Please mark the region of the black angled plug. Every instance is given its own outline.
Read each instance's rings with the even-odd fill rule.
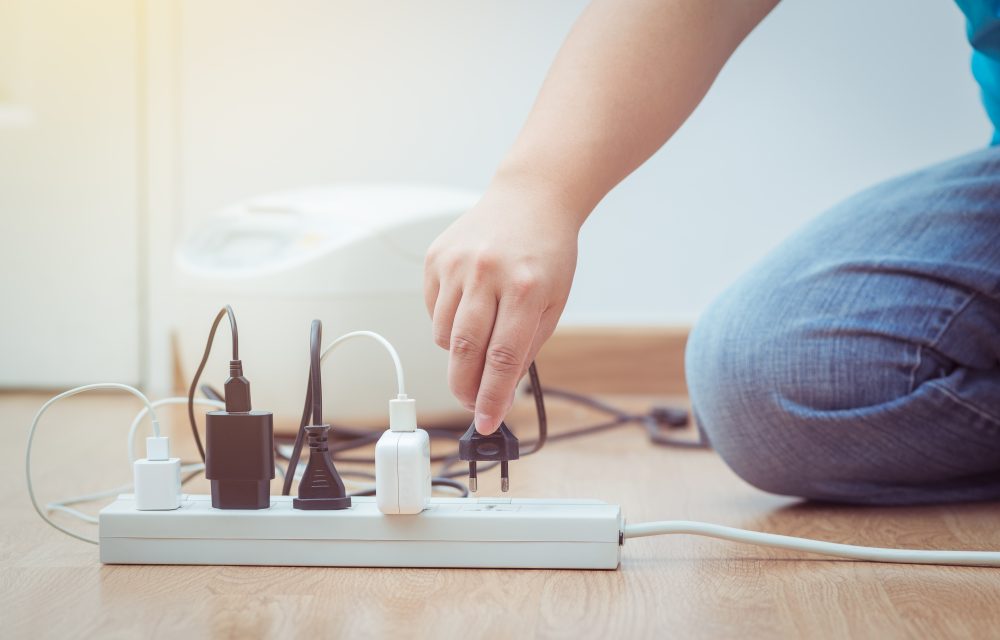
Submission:
[[[346,493],[345,486],[333,463],[328,447],[328,434],[331,427],[327,424],[306,426],[310,456],[303,476],[299,484],[298,497],[293,500],[293,508],[304,510],[336,510],[349,508],[352,503],[351,497]]]
[[[503,421],[499,426],[493,433],[486,435],[480,434],[473,423],[459,441],[459,459],[469,462],[469,487],[472,492],[477,492],[477,462],[499,462],[501,470],[501,490],[506,493],[509,489],[509,476],[508,461],[519,459],[519,442]]]
[[[287,495],[298,464],[304,435],[308,440],[310,455],[305,472],[299,484],[298,497],[293,500],[293,508],[307,510],[337,510],[351,507],[351,497],[346,493],[345,486],[333,462],[328,444],[330,425],[323,423],[321,367],[321,347],[322,325],[319,320],[313,320],[310,333],[310,377],[304,412],[286,474],[283,494]]]

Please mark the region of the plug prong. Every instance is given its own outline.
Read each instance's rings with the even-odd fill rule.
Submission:
[[[504,460],[500,462],[501,473],[501,491],[506,493],[509,489],[509,476],[508,461]]]
[[[476,461],[469,461],[469,488],[471,492],[477,492],[478,487]]]

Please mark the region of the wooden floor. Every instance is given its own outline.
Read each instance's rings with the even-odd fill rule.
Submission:
[[[32,511],[25,492],[23,456],[27,426],[45,396],[0,394],[0,637],[244,638],[261,636],[312,637],[634,637],[987,637],[1000,635],[1000,570],[872,564],[830,560],[685,536],[627,540],[619,571],[329,569],[311,568],[101,566],[96,547],[71,539],[44,524]],[[638,428],[552,444],[538,455],[511,464],[512,496],[585,497],[620,503],[629,522],[682,518],[860,544],[962,549],[1000,549],[1000,511],[996,504],[884,509],[808,505],[758,492],[735,477],[713,452],[652,448]],[[138,407],[134,399],[99,395],[68,400],[49,411],[37,442],[36,485],[42,500],[109,487],[130,481],[125,449],[126,428]],[[554,431],[591,419],[584,410],[554,407]],[[485,493],[496,491],[497,479],[493,474],[480,480]],[[97,527],[63,520],[95,536]],[[204,492],[202,480],[190,485],[192,492]]]

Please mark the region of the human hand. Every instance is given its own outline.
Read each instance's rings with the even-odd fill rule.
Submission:
[[[480,434],[493,433],[511,406],[518,382],[545,341],[550,337],[565,306],[575,271],[580,218],[557,198],[541,189],[520,185],[493,185],[476,205],[442,233],[429,248],[425,263],[425,301],[433,320],[434,340],[439,346],[450,351],[448,375],[450,389],[466,408],[475,412],[475,425]]]

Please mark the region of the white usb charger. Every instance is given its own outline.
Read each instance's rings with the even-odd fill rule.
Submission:
[[[135,504],[137,510],[171,510],[179,508],[181,500],[181,459],[169,456],[169,437],[146,437],[146,458],[136,460],[133,464]]]
[[[416,420],[415,401],[401,394],[396,399],[390,400],[390,413],[389,428],[379,439],[375,448],[376,501],[378,509],[385,514],[418,514],[428,506],[431,495],[430,443],[427,432],[417,427]]]

